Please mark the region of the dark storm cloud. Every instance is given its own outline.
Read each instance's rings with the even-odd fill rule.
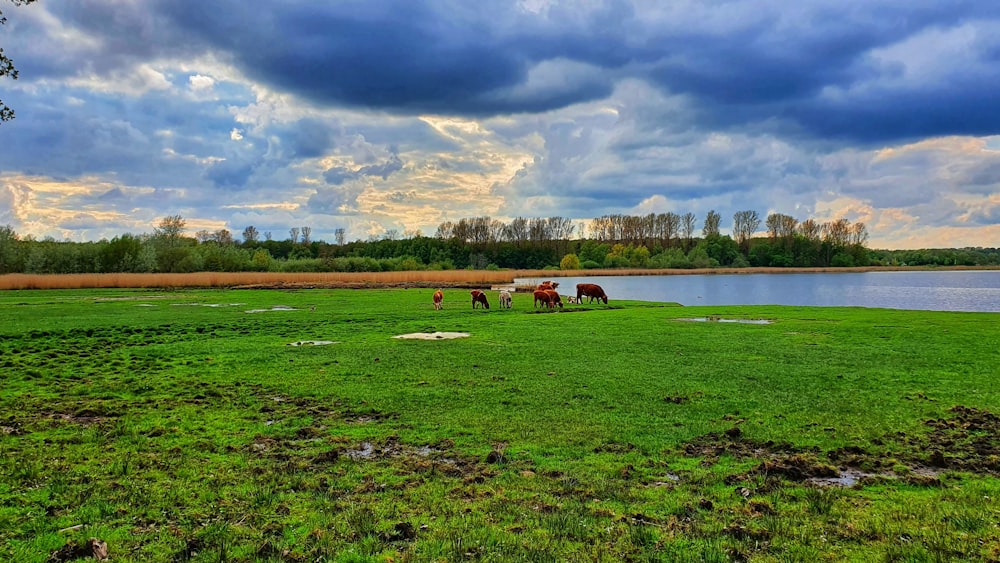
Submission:
[[[23,70],[37,76],[66,76],[83,71],[109,76],[139,61],[213,53],[275,90],[293,93],[320,105],[372,108],[405,115],[421,112],[478,116],[542,112],[608,96],[623,78],[646,80],[669,93],[689,96],[703,128],[770,128],[787,134],[868,142],[899,140],[946,134],[992,134],[1000,131],[1000,106],[992,101],[1000,81],[997,65],[1000,46],[996,33],[1000,3],[975,0],[898,2],[813,0],[793,3],[764,0],[678,4],[610,1],[598,3],[553,2],[538,13],[522,10],[518,2],[476,2],[388,0],[317,3],[287,1],[250,6],[239,0],[161,0],[139,3],[75,0],[48,6],[59,18],[101,39],[69,52],[39,35],[37,46],[21,54]],[[950,71],[922,76],[918,83],[906,82],[907,62],[881,56],[884,50],[927,34],[967,28],[974,37],[953,53]],[[325,143],[304,129],[294,141],[304,156],[318,153]],[[933,57],[934,41],[917,42],[911,49]],[[33,38],[38,30],[11,24],[11,31]]]
[[[273,87],[324,104],[377,108],[396,113],[435,112],[474,116],[545,111],[607,96],[616,81],[626,77],[645,79],[669,92],[691,96],[707,122],[716,127],[772,126],[807,136],[828,136],[848,140],[877,141],[943,134],[985,134],[1000,131],[1000,107],[990,101],[1000,77],[987,69],[996,62],[998,48],[985,25],[981,39],[955,62],[972,69],[954,82],[933,82],[915,87],[888,84],[902,72],[899,65],[873,59],[871,53],[931,30],[984,25],[1000,16],[999,4],[967,1],[898,3],[807,2],[796,5],[764,1],[700,5],[697,13],[650,17],[627,2],[609,2],[586,8],[558,1],[543,14],[519,12],[514,2],[485,2],[471,7],[451,2],[341,2],[325,5],[293,2],[267,4],[248,11],[242,2],[163,1],[146,17],[137,9],[117,17],[75,9],[79,21],[112,37],[133,37],[137,44],[111,41],[120,52],[148,52],[148,41],[170,41],[168,52],[202,48],[223,50],[246,74]],[[592,67],[595,73],[559,74],[565,61]],[[831,90],[848,92],[838,99],[827,97]],[[532,78],[532,71],[548,64],[552,67]],[[851,89],[870,82],[871,87],[857,93]]]

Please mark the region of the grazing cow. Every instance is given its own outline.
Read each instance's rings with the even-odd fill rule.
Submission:
[[[534,307],[538,308],[537,307],[540,302],[548,308],[552,308],[552,304],[551,297],[545,290],[536,290],[533,292],[534,300]]]
[[[438,290],[433,294],[433,302],[435,310],[439,310],[442,309],[443,295],[442,291]]]
[[[549,296],[550,300],[550,307],[557,305],[561,308],[563,308],[563,303],[561,297],[557,291],[553,290],[543,290]]]
[[[578,303],[582,303],[582,297],[586,296],[589,297],[589,301],[591,304],[596,297],[599,301],[603,301],[606,305],[608,302],[608,298],[603,289],[599,285],[593,284],[577,284],[577,294],[576,299]]]
[[[474,310],[479,302],[485,309],[489,309],[490,307],[485,293],[479,290],[471,290],[472,302],[472,306]]]
[[[505,290],[501,290],[499,294],[499,302],[501,307],[509,309],[512,307],[512,297],[509,291]]]

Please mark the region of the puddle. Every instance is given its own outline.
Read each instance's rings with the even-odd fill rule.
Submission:
[[[247,313],[256,313],[276,311],[295,311],[300,310],[292,307],[286,306],[277,305],[267,309],[255,309],[244,311]]]
[[[668,473],[662,477],[665,479],[663,480],[653,482],[648,485],[650,487],[672,487],[680,482],[680,476],[672,473]]]
[[[469,337],[470,333],[458,332],[435,332],[433,333],[413,333],[394,336],[393,338],[400,339],[412,339],[431,340],[452,339]]]
[[[673,320],[688,322],[709,322],[732,323],[744,324],[763,325],[768,325],[773,323],[773,321],[766,319],[728,319],[717,317],[701,317],[697,318],[679,318]]]
[[[164,295],[148,295],[144,296],[132,296],[110,297],[98,297],[93,299],[94,302],[107,302],[130,301],[140,300],[161,299],[168,298]]]
[[[198,306],[214,308],[223,307],[233,307],[242,306],[246,303],[231,303],[227,304],[213,303],[199,303],[196,302],[192,303],[172,303],[171,306]]]
[[[355,460],[364,459],[370,459],[374,453],[374,446],[369,442],[363,442],[358,449],[348,450],[344,454]]]
[[[317,346],[330,345],[339,343],[335,341],[317,340],[305,340],[301,341],[294,342],[287,344],[290,346]]]
[[[876,475],[856,470],[845,470],[840,472],[837,476],[831,477],[818,477],[810,478],[805,481],[822,486],[836,486],[849,488],[854,486],[866,477],[872,477]]]

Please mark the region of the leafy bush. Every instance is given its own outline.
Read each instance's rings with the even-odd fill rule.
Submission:
[[[560,262],[560,270],[577,270],[581,268],[581,263],[579,257],[575,254],[570,253],[564,256]]]
[[[327,271],[323,260],[319,259],[295,259],[282,262],[278,262],[278,270],[282,272],[292,273],[297,272],[305,272],[310,273]]]

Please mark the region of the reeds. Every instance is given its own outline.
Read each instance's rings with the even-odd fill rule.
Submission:
[[[201,287],[327,286],[343,287],[386,286],[413,284],[455,283],[476,284],[509,283],[513,281],[513,272],[484,271],[480,270],[450,270],[443,271],[353,272],[301,273],[251,272],[224,273],[220,272],[137,274],[133,273],[101,274],[54,274],[50,275],[20,274],[11,274],[0,276],[0,290],[21,289],[138,288]]]

